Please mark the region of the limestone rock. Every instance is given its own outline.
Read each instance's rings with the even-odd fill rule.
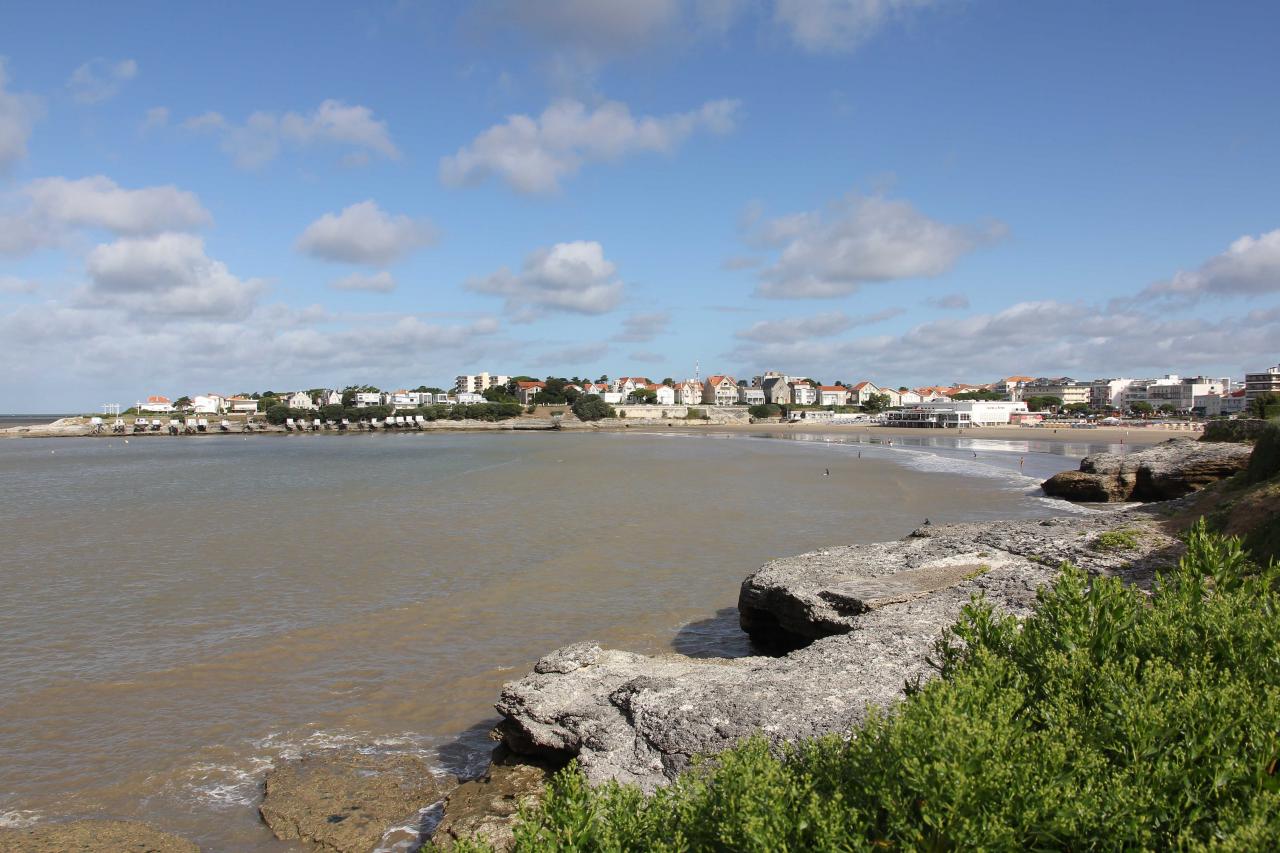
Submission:
[[[513,826],[521,806],[538,802],[553,766],[543,763],[523,763],[511,756],[496,758],[483,778],[462,783],[449,794],[444,806],[444,814],[432,837],[433,845],[447,850],[460,840],[482,841],[497,850],[508,850],[514,845]]]
[[[869,707],[888,705],[900,699],[905,685],[932,677],[928,657],[936,641],[974,595],[981,595],[1004,611],[1026,616],[1034,603],[1036,590],[1052,579],[1062,561],[1069,559],[1095,573],[1119,574],[1131,580],[1148,580],[1154,567],[1175,561],[1180,545],[1157,529],[1153,512],[1143,509],[1120,513],[1099,513],[1073,518],[922,527],[902,541],[829,549],[772,562],[744,581],[739,605],[743,625],[758,639],[798,648],[781,657],[695,659],[677,655],[645,656],[584,643],[558,650],[541,659],[529,675],[505,685],[496,708],[505,717],[501,729],[508,747],[519,753],[577,758],[590,783],[616,780],[653,790],[689,768],[692,756],[715,754],[758,732],[775,744],[846,731],[863,719]],[[1124,527],[1134,544],[1120,551],[1095,547],[1104,532]]]
[[[1128,454],[1102,453],[1084,457],[1078,471],[1061,473],[1044,482],[1042,487],[1047,495],[1075,501],[1105,502],[1110,501],[1162,501],[1178,498],[1232,475],[1246,468],[1251,450],[1248,446],[1234,443],[1199,442],[1192,439],[1174,438],[1157,445]]]
[[[56,824],[45,824],[19,829],[0,829],[0,853],[102,853],[200,853],[197,845],[185,839],[160,831],[145,823],[117,820],[81,820],[73,822]]]
[[[426,760],[414,755],[366,755],[351,749],[324,751],[280,764],[267,773],[264,801],[260,807],[261,816],[277,837],[283,840],[300,839],[317,844],[321,849],[341,853],[367,853],[377,846],[385,831],[394,826],[409,824],[416,826],[421,820],[419,812],[441,799],[445,791]]]

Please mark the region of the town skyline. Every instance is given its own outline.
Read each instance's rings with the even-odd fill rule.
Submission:
[[[1263,2],[1117,7],[1096,1],[1049,8],[999,0],[972,3],[760,0],[549,0],[536,6],[492,0],[457,7],[390,0],[357,8],[290,4],[157,8],[148,28],[89,2],[7,9],[0,44],[0,339],[6,343],[0,410],[88,410],[109,399],[134,400],[139,390],[346,386],[377,378],[388,387],[447,386],[456,373],[504,363],[538,376],[625,371],[686,379],[697,363],[746,377],[777,366],[826,380],[871,376],[909,387],[1008,375],[1007,364],[1030,376],[1157,376],[1179,369],[1232,378],[1280,361],[1280,182],[1271,153],[1280,146],[1280,116],[1256,102],[1280,80],[1271,34],[1280,26],[1280,9]]]

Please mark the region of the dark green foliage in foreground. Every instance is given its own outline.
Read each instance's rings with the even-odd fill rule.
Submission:
[[[1251,484],[1262,482],[1280,474],[1280,424],[1268,424],[1256,439],[1246,473],[1246,481]]]
[[[781,406],[771,403],[753,405],[748,408],[748,413],[751,417],[760,418],[773,418],[782,416],[782,410]]]
[[[1202,522],[1189,533],[1189,551],[1178,569],[1162,577],[1154,597],[1068,567],[1053,587],[1042,591],[1037,612],[1023,624],[974,602],[936,650],[939,675],[888,714],[872,716],[847,743],[835,737],[803,744],[780,760],[760,741],[748,742],[648,799],[629,787],[588,788],[572,767],[557,776],[540,811],[529,813],[517,831],[518,850],[623,850],[1090,849],[1157,848],[1276,849],[1280,840],[1280,593],[1280,565],[1261,570],[1249,563],[1237,540],[1208,534]]]
[[[616,416],[615,410],[598,395],[589,394],[576,397],[572,404],[572,411],[581,421],[595,421]]]

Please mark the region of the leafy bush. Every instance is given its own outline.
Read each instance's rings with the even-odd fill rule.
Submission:
[[[1251,484],[1258,483],[1280,474],[1280,424],[1267,424],[1258,436],[1251,454],[1246,474],[1246,481]]]
[[[1125,529],[1105,531],[1092,542],[1090,547],[1095,551],[1108,552],[1123,550],[1132,550],[1138,548],[1138,543],[1136,531]]]
[[[572,411],[581,421],[597,421],[601,419],[615,417],[615,410],[598,395],[590,394],[578,396],[572,403]]]
[[[1189,550],[1177,569],[1161,576],[1151,598],[1115,579],[1095,578],[1068,566],[1052,586],[1039,591],[1037,611],[1023,623],[976,599],[936,647],[934,663],[941,677],[915,690],[891,712],[874,714],[848,738],[830,737],[796,746],[779,757],[761,740],[750,741],[708,762],[652,797],[618,784],[591,790],[573,766],[555,776],[540,810],[526,811],[516,833],[518,850],[725,850],[1168,849],[1172,848],[1275,849],[1280,842],[1280,731],[1280,667],[1273,665],[1280,650],[1280,565],[1260,570],[1249,563],[1237,540],[1209,535],[1202,522],[1189,533]]]
[[[750,406],[747,413],[752,417],[759,418],[773,418],[781,416],[782,412],[781,406],[771,403]]]

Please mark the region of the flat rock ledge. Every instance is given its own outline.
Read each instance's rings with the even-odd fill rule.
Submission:
[[[45,824],[18,829],[0,829],[0,853],[102,853],[199,853],[199,848],[193,842],[159,830],[145,823],[120,820],[82,820],[67,823]]]
[[[1247,468],[1251,448],[1245,444],[1197,441],[1185,438],[1175,438],[1131,454],[1100,453],[1085,457],[1077,470],[1060,473],[1041,484],[1046,495],[1078,502],[1164,501],[1181,497]]]
[[[1182,546],[1158,528],[1156,511],[1141,508],[1063,518],[921,527],[903,540],[822,550],[769,563],[743,582],[739,606],[742,624],[758,645],[795,649],[780,657],[758,656],[733,659],[695,659],[677,655],[645,656],[584,642],[557,650],[539,660],[531,674],[505,685],[496,708],[505,717],[498,730],[514,753],[562,760],[575,756],[591,784],[614,780],[652,790],[689,768],[693,756],[715,754],[758,732],[776,744],[847,731],[863,719],[869,707],[890,705],[901,698],[905,685],[931,677],[927,659],[935,643],[973,595],[982,594],[1001,610],[1025,617],[1030,612],[1038,588],[1052,580],[1060,563],[1068,560],[1097,574],[1118,575],[1138,584],[1148,583],[1157,568],[1175,562]],[[1119,538],[1103,534],[1123,530]]]
[[[282,763],[268,772],[260,815],[278,839],[309,841],[323,850],[338,853],[366,853],[388,843],[387,833],[406,836],[403,840],[413,849],[426,832],[422,826],[424,811],[443,798],[450,780],[438,780],[427,760],[414,755],[368,755],[348,749],[323,751]]]

